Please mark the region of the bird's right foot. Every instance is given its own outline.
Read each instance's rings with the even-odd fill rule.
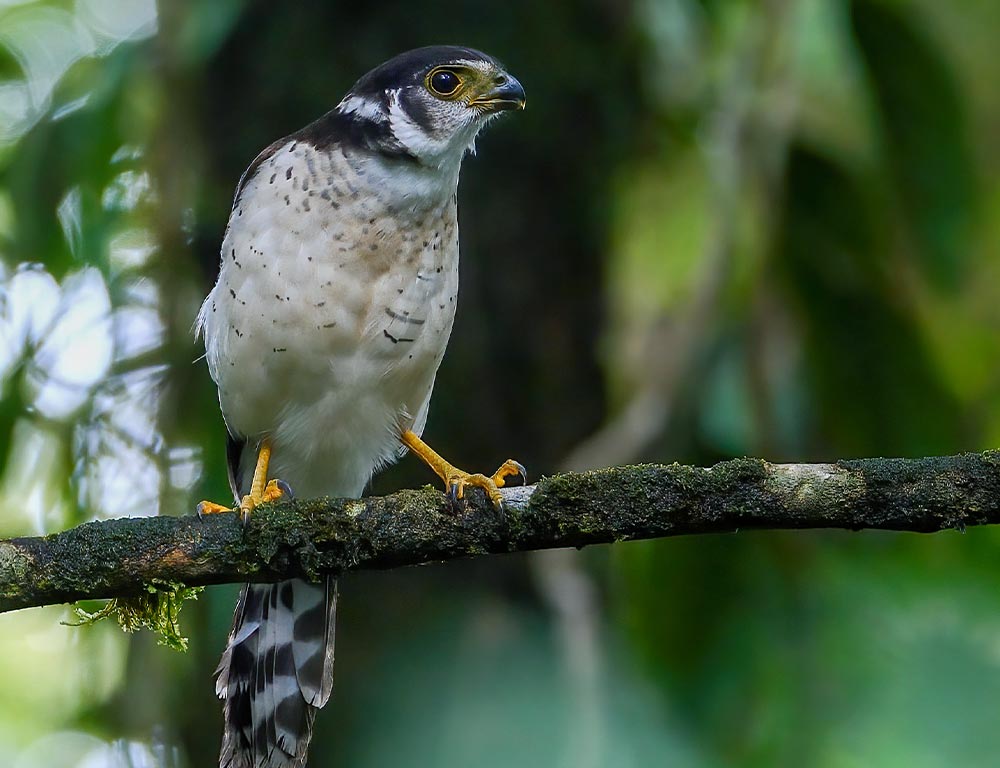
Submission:
[[[252,511],[261,504],[277,500],[285,496],[291,496],[291,490],[285,482],[276,479],[266,480],[271,451],[269,438],[264,438],[261,443],[256,464],[250,492],[241,499],[238,507],[228,507],[211,501],[203,500],[197,506],[197,513],[199,517],[210,514],[239,511],[242,522],[247,522]]]

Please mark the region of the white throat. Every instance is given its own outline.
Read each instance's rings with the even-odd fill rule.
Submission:
[[[400,211],[409,210],[416,211],[437,209],[446,203],[457,191],[461,161],[460,156],[455,162],[436,168],[415,161],[365,152],[358,153],[345,150],[347,158],[376,198],[386,205]]]
[[[459,130],[443,138],[437,138],[427,133],[408,115],[399,100],[399,90],[393,90],[388,92],[388,119],[391,131],[395,139],[411,154],[424,164],[435,168],[447,175],[452,171],[457,174],[457,170],[466,154],[474,151],[475,139],[482,126],[480,121],[472,120]]]

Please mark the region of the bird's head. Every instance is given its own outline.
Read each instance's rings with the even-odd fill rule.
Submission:
[[[359,79],[337,107],[336,112],[353,124],[353,133],[369,148],[386,154],[407,157],[429,166],[459,163],[466,152],[474,149],[475,138],[484,125],[504,110],[524,109],[525,95],[521,84],[491,57],[474,49],[452,46],[431,46],[403,53],[382,64]]]

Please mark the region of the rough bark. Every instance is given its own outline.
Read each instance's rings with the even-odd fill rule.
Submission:
[[[0,611],[93,598],[132,596],[159,581],[192,586],[241,581],[273,581],[290,577],[316,578],[324,573],[366,568],[389,568],[471,556],[662,537],[756,529],[844,528],[927,532],[1000,522],[1000,452],[917,459],[865,459],[826,464],[771,464],[759,459],[737,459],[706,468],[677,465],[644,465],[546,477],[536,485],[505,490],[505,512],[494,511],[475,490],[464,509],[454,510],[444,494],[429,488],[358,500],[330,499],[298,500],[265,506],[255,512],[245,527],[230,514],[176,518],[134,518],[92,522],[52,536],[0,540]]]

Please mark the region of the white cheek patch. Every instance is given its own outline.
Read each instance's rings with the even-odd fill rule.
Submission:
[[[354,95],[349,95],[342,100],[336,109],[341,113],[357,115],[360,118],[379,122],[383,122],[387,119],[381,103],[377,101],[363,97]]]
[[[416,157],[431,157],[439,155],[448,149],[449,142],[438,140],[428,135],[404,110],[398,99],[399,90],[391,90],[388,95],[388,118],[391,131],[395,139]]]

